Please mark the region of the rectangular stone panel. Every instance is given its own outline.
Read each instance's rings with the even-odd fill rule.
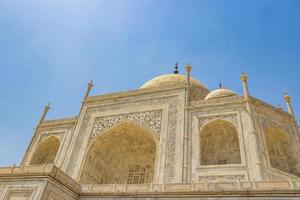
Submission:
[[[8,200],[30,200],[31,198],[31,196],[33,191],[23,191],[19,190],[21,191],[9,191],[8,198]]]

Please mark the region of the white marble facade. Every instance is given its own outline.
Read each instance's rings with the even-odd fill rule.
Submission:
[[[285,99],[288,106],[288,112],[257,99],[249,94],[246,75],[241,75],[244,94],[239,96],[231,90],[222,87],[210,92],[203,84],[189,77],[189,68],[186,75],[170,74],[157,77],[144,84],[140,89],[124,92],[95,96],[87,96],[92,87],[91,83],[78,116],[72,118],[52,120],[41,120],[19,167],[0,168],[0,199],[77,199],[126,198],[141,197],[173,198],[171,192],[180,193],[182,198],[191,198],[201,197],[209,199],[218,194],[224,197],[230,197],[225,191],[242,196],[247,196],[244,191],[251,191],[253,198],[261,193],[256,189],[264,191],[265,198],[277,194],[271,191],[277,190],[278,196],[288,193],[287,197],[300,198],[300,152],[299,131],[290,101],[290,97],[286,95]]]

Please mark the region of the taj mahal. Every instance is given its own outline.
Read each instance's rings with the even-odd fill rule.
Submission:
[[[243,94],[239,94],[221,85],[217,89],[209,90],[203,83],[191,77],[192,68],[188,63],[183,74],[179,73],[177,64],[173,73],[155,77],[136,89],[124,92],[90,96],[94,83],[89,83],[78,114],[70,118],[46,120],[46,115],[50,107],[46,105],[22,160],[19,166],[0,167],[0,200],[66,200],[129,199],[300,199],[300,134],[290,97],[287,93],[282,97],[286,104],[286,109],[271,105],[252,96],[248,86],[248,76],[243,72],[240,77]]]

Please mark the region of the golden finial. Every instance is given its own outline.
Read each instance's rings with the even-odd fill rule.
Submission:
[[[178,67],[178,63],[176,61],[175,65],[174,74],[179,74]]]
[[[290,103],[291,102],[291,98],[286,91],[284,94],[284,98],[285,102]]]
[[[242,72],[241,77],[240,77],[242,81],[247,81],[248,77],[246,73]]]
[[[44,109],[48,111],[50,108],[50,103],[49,101],[45,107],[46,108]]]
[[[38,125],[39,126],[44,120],[48,111],[49,111],[50,107],[50,102],[47,102],[49,103],[45,105],[44,110],[41,117],[39,122]]]
[[[89,84],[88,82],[88,88],[91,89],[94,85],[93,84],[93,80],[91,80]]]
[[[189,73],[191,71],[191,67],[189,63],[187,63],[186,67],[186,71]]]

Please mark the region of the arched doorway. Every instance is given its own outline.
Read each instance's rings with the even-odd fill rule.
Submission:
[[[156,156],[156,142],[152,131],[133,122],[125,122],[120,124],[99,136],[91,145],[86,156],[84,165],[80,179],[80,182],[86,184],[110,184],[117,183],[122,184],[126,183],[131,184],[138,184],[149,183],[153,181],[155,160]]]
[[[240,149],[239,145],[238,134],[235,126],[231,123],[227,121],[218,119],[208,123],[202,129],[200,133],[200,161],[201,165],[210,165],[233,164],[240,164],[241,162]]]
[[[33,155],[31,160],[30,165],[40,165],[49,163],[53,163],[54,161],[60,145],[60,142],[58,138],[54,136],[50,136],[50,137],[46,139],[38,145]]]
[[[273,167],[289,173],[295,174],[299,176],[299,170],[297,170],[297,163],[296,156],[293,150],[293,145],[286,132],[280,128],[274,126],[268,127],[270,128],[265,129],[266,140],[270,159],[271,166]]]

